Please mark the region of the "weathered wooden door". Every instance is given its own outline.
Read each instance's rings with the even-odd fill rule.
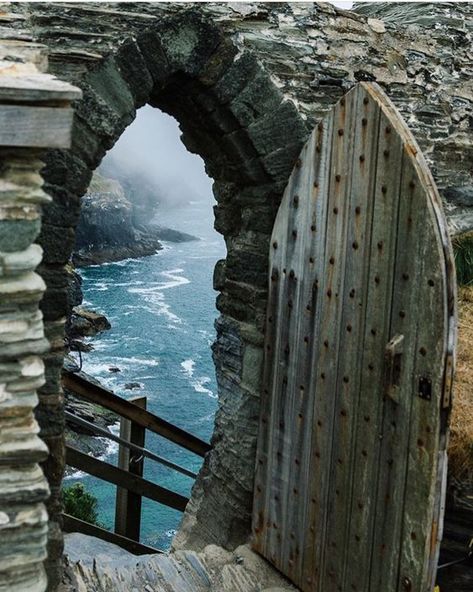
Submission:
[[[426,592],[432,589],[439,538],[439,519],[445,463],[446,431],[449,411],[455,328],[455,282],[450,246],[437,189],[417,145],[398,112],[377,85],[361,83],[351,90],[313,131],[290,177],[274,228],[270,259],[270,278],[260,432],[258,443],[254,506],[254,547],[305,592]]]

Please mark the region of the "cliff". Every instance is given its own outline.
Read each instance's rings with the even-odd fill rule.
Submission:
[[[151,255],[162,248],[160,241],[181,242],[197,240],[195,236],[151,223],[159,205],[159,196],[146,179],[142,182],[133,175],[119,174],[119,179],[106,177],[101,172],[95,171],[87,192],[82,199],[80,220],[77,228],[73,262],[77,267]]]
[[[131,257],[137,257],[154,254],[161,247],[156,230],[150,227],[136,226],[134,221],[133,206],[126,196],[122,186],[118,181],[104,177],[99,173],[95,171],[87,192],[83,198],[80,219],[76,234],[76,240],[73,258],[74,265],[81,266],[95,264],[111,261],[116,261]]]

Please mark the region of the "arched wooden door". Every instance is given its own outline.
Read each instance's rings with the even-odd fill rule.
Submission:
[[[254,547],[305,592],[426,592],[432,590],[440,535],[442,485],[446,471],[445,454],[455,335],[455,277],[449,240],[437,190],[417,144],[396,109],[377,85],[361,83],[344,96],[312,133],[290,177],[276,221],[272,239],[261,419],[257,453],[253,525]]]

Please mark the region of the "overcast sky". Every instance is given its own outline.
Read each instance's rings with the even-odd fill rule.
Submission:
[[[127,128],[113,148],[105,158],[112,159],[126,170],[133,172],[140,172],[155,181],[157,186],[162,189],[167,201],[177,203],[184,201],[206,199],[212,199],[212,181],[205,173],[203,159],[197,155],[189,153],[180,140],[181,133],[177,121],[173,118],[157,109],[147,105],[138,110],[135,121]]]

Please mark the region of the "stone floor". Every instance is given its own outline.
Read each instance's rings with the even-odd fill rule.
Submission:
[[[66,575],[60,592],[293,592],[297,590],[292,586],[262,558],[250,550],[246,545],[238,547],[233,553],[213,545],[209,545],[202,552],[180,551],[170,554],[164,554],[136,556],[114,545],[96,538],[76,533],[72,533],[65,536]]]

